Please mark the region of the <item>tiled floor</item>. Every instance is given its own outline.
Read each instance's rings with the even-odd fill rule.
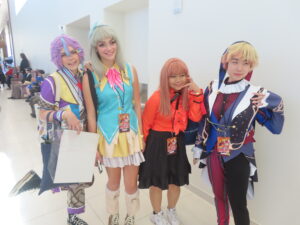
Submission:
[[[54,194],[47,192],[38,197],[37,192],[31,192],[25,193],[17,197],[8,197],[8,193],[17,180],[23,176],[28,170],[33,169],[41,175],[41,158],[36,129],[36,120],[30,117],[30,106],[23,100],[11,100],[6,98],[10,96],[10,90],[0,91],[0,176],[1,180],[0,191],[0,197],[1,201],[0,208],[0,224],[15,225],[66,225],[66,192]],[[177,208],[178,213],[184,225],[211,225],[216,224],[215,208],[187,189],[182,187],[182,193]],[[107,224],[107,217],[104,204],[104,189],[106,178],[105,172],[101,176],[95,169],[96,180],[93,186],[86,190],[86,212],[82,217],[91,225],[96,225]],[[149,216],[152,212],[147,190],[141,191],[141,209],[136,217],[136,225],[150,225]],[[121,191],[121,197],[120,212],[122,220],[126,213],[123,193]],[[166,207],[166,197],[164,193],[163,207]]]

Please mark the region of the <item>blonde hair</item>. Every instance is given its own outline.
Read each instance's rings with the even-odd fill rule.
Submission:
[[[258,57],[257,53],[255,49],[250,43],[243,41],[241,42],[237,42],[233,44],[229,47],[228,48],[222,57],[222,61],[221,59],[224,68],[226,69],[229,61],[233,56],[240,56],[250,64],[251,68],[253,68],[258,65]]]
[[[167,116],[171,115],[170,93],[169,80],[169,76],[174,75],[185,74],[188,78],[189,76],[189,72],[187,67],[185,63],[181,60],[177,58],[170,58],[170,59],[166,61],[161,71],[160,78],[160,86],[159,90],[160,94],[160,102],[159,111],[162,115]],[[184,109],[188,111],[188,92],[187,88],[183,88],[181,92],[182,104]]]
[[[119,39],[118,39],[116,34],[112,28],[110,26],[106,25],[99,25],[94,27],[91,31],[90,36],[90,54],[91,62],[93,66],[93,68],[97,76],[101,79],[105,72],[105,67],[101,60],[101,59],[97,51],[97,44],[107,38],[111,38],[115,40],[117,45],[117,49],[115,62],[119,67],[121,71],[125,71],[124,66],[125,64],[123,58]]]

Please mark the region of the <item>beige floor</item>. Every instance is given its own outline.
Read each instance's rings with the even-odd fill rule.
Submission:
[[[34,169],[41,175],[41,158],[36,129],[36,120],[30,117],[30,106],[23,100],[11,100],[6,98],[10,96],[10,90],[0,91],[0,176],[1,180],[0,191],[0,224],[15,225],[66,225],[66,193],[53,194],[49,192],[37,197],[37,192],[31,192],[25,193],[17,197],[8,197],[8,193],[17,180],[23,176],[30,169]],[[177,208],[178,213],[183,225],[211,225],[216,224],[215,208],[187,189],[182,187],[182,193]],[[96,179],[95,184],[86,191],[86,212],[82,217],[91,225],[96,225],[107,224],[107,217],[104,204],[104,189],[106,178],[105,172],[101,176],[95,169]],[[150,225],[149,216],[152,212],[147,190],[141,191],[141,209],[136,217],[136,225]],[[124,192],[121,192],[121,205],[120,210],[121,218],[125,217],[126,211],[124,204]],[[163,206],[166,207],[166,197],[164,192],[164,199]]]

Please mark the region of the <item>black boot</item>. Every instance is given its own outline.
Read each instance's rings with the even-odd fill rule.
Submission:
[[[76,214],[69,214],[68,223],[68,225],[88,225],[86,222],[78,217],[77,216]]]
[[[40,188],[41,178],[32,170],[30,170],[22,179],[18,181],[16,185],[14,186],[10,193],[11,196],[15,196],[18,195],[23,192]]]

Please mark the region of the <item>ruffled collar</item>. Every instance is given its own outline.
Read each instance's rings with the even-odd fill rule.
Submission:
[[[249,80],[248,82],[246,79],[243,79],[239,81],[231,83],[226,83],[226,82],[228,75],[227,73],[225,77],[225,78],[222,83],[220,88],[219,89],[220,92],[225,94],[238,93],[244,91],[249,84]]]
[[[114,64],[114,66],[110,68],[106,67],[106,71],[105,74],[107,74],[107,72],[111,69],[112,69],[118,72],[119,74],[120,72],[120,79],[123,81],[121,82],[129,86],[130,85],[128,77],[127,70],[123,71],[121,70],[117,64]],[[102,92],[105,86],[108,82],[107,76],[103,76],[100,83],[100,89]]]

